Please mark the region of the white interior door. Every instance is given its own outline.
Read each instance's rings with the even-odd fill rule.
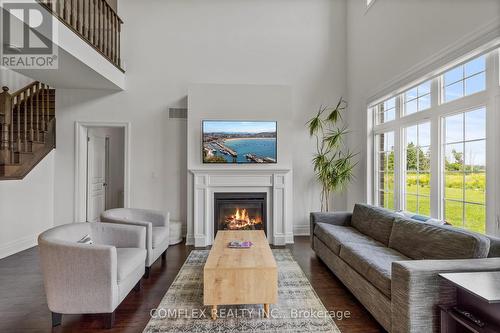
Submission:
[[[100,214],[105,210],[106,194],[106,137],[93,134],[90,129],[88,132],[87,179],[87,221],[92,222],[99,221]]]

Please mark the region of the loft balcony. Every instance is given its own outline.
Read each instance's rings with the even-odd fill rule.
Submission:
[[[51,69],[46,68],[11,66],[3,61],[5,54],[2,55],[2,65],[38,81],[42,81],[56,88],[125,90],[125,72],[122,65],[120,35],[123,22],[111,5],[105,0],[31,0],[30,4],[40,11],[42,17],[50,17],[53,28],[48,31],[40,29],[37,36],[42,39],[50,40],[57,51],[56,57],[57,65]],[[21,49],[24,44],[18,40],[25,40],[19,36],[26,36],[26,30],[30,29],[28,25],[29,20],[28,15],[11,14],[6,5],[6,0],[2,4],[4,14],[8,11],[8,17],[11,22],[12,35],[17,36],[17,44],[9,41],[3,40],[4,47],[13,45]]]

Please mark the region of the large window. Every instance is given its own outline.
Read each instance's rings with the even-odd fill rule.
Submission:
[[[404,201],[406,210],[424,215],[430,215],[430,179],[431,175],[430,168],[430,148],[431,142],[430,123],[427,122],[408,127],[405,130],[406,163],[405,182],[405,196]]]
[[[391,209],[394,209],[394,132],[379,133],[376,138],[377,152],[377,165],[378,173],[377,173],[379,188],[377,200],[380,206]]]
[[[443,118],[444,138],[444,161],[444,215],[446,220],[454,225],[485,233],[485,226],[484,222],[486,218],[485,200],[486,180],[486,111],[484,107],[479,109],[448,116]]]
[[[479,232],[500,233],[500,222],[497,227],[496,205],[495,198],[500,196],[500,169],[493,164],[500,159],[500,131],[496,130],[500,121],[500,103],[500,95],[499,50],[480,53],[474,57],[457,61],[460,65],[443,68],[408,86],[370,106],[373,113],[373,196],[374,203],[387,208],[406,211],[445,220],[455,226]]]

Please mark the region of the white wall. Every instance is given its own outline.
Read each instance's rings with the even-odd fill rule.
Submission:
[[[357,180],[354,185],[349,187],[347,205],[347,209],[352,209],[354,202],[366,202],[367,184],[366,170],[367,166],[366,154],[367,142],[367,99],[391,81],[418,64],[426,61],[431,57],[453,45],[463,37],[498,19],[500,14],[500,2],[496,0],[482,0],[478,1],[462,0],[423,1],[405,0],[377,0],[366,12],[366,1],[362,0],[347,1],[347,19],[348,85],[350,106],[349,111],[349,123],[354,132],[349,141],[351,148],[359,152],[362,159],[357,170]]]
[[[321,104],[334,104],[341,95],[345,95],[346,27],[345,0],[231,0],[192,0],[144,1],[122,0],[119,5],[119,14],[123,18],[122,51],[127,67],[127,90],[119,93],[85,90],[58,90],[57,103],[56,204],[56,223],[73,221],[74,165],[74,121],[125,121],[131,123],[131,206],[170,210],[172,219],[186,221],[187,140],[185,119],[168,119],[168,107],[185,107],[189,84],[202,82],[229,84],[275,84],[292,86],[292,92],[290,130],[293,135],[288,144],[296,150],[291,162],[294,170],[294,209],[295,225],[307,230],[309,211],[319,210],[319,190],[314,181],[311,163],[313,143],[308,137],[305,124]]]
[[[7,86],[9,89],[9,93],[13,93],[22,88],[33,82],[34,80],[28,77],[13,71],[5,67],[0,66],[0,82],[1,86]]]
[[[291,87],[287,86],[259,85],[231,85],[209,84],[197,84],[190,87],[188,96],[189,104],[188,113],[187,140],[188,144],[187,151],[187,169],[219,169],[223,168],[232,169],[253,169],[272,168],[292,169],[294,149],[289,143],[294,137],[292,121],[293,117],[292,98]],[[202,137],[201,128],[203,120],[254,120],[277,121],[277,163],[257,165],[253,164],[242,164],[238,165],[230,164],[207,165],[202,163]]]
[[[37,236],[45,230],[53,226],[54,210],[54,151],[52,151],[22,180],[0,181],[0,258],[13,254],[36,245]]]
[[[38,234],[53,226],[54,206],[54,152],[50,152],[23,180],[0,181],[0,258],[19,252],[35,245]],[[11,94],[35,80],[0,66],[0,86],[8,86]]]

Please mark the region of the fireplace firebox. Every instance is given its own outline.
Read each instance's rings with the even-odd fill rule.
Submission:
[[[214,193],[214,236],[220,230],[263,230],[267,234],[266,225],[266,211],[267,193]]]

